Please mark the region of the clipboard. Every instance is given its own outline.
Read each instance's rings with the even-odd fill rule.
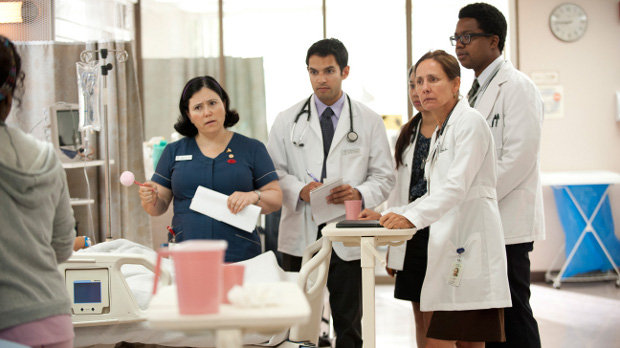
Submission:
[[[380,224],[378,220],[342,220],[336,224],[336,228],[382,228],[384,227]]]
[[[340,218],[345,215],[345,211],[344,204],[328,204],[326,200],[327,196],[329,196],[332,189],[343,184],[343,178],[336,178],[334,179],[325,179],[323,184],[310,192],[311,201],[310,202],[312,214],[314,220],[316,224],[320,224]]]

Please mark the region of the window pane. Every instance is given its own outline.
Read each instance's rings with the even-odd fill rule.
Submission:
[[[423,0],[412,0],[412,62],[414,65],[421,56],[430,50],[441,49],[455,56],[455,47],[450,44],[449,37],[453,35],[458,21],[458,13],[460,9],[470,3],[470,0],[445,0],[441,2],[434,2]],[[466,69],[461,66],[461,95],[466,96],[473,82],[474,76],[473,70]],[[487,0],[486,2],[498,8],[504,15],[507,21],[510,21],[509,10],[509,0]],[[510,60],[510,23],[508,23],[508,30],[504,52],[504,56]]]
[[[260,0],[231,0],[224,2],[224,52],[226,56],[241,57],[262,57],[265,77],[266,108],[267,126],[269,130],[278,113],[312,93],[305,64],[306,51],[312,43],[322,38],[322,0]]]
[[[219,38],[218,1],[188,0],[169,1],[157,0],[141,0],[142,57],[144,98],[144,128],[146,140],[156,136],[163,136],[167,140],[171,140],[174,125],[179,115],[178,103],[183,87],[188,80],[196,76],[208,74],[215,76],[219,73]]]
[[[342,41],[347,48],[349,55],[350,74],[343,84],[343,88],[351,97],[364,103],[375,111],[382,115],[401,115],[405,120],[407,113],[407,82],[405,1],[388,1],[378,2],[374,0],[329,0],[327,4],[327,37],[333,37]]]
[[[54,32],[56,41],[72,42],[81,41],[85,42],[90,41],[108,41],[121,40],[130,41],[134,39],[134,28],[133,17],[134,3],[126,1],[100,1],[78,0],[57,0],[53,2],[54,6]]]
[[[218,7],[217,1],[202,1],[192,0],[175,1],[141,0],[142,44],[142,54],[144,59],[165,58],[182,58],[219,57],[219,40]]]

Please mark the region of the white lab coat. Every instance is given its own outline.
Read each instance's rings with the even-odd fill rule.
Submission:
[[[415,126],[414,131],[410,140],[414,140],[403,150],[402,157],[402,163],[396,171],[396,183],[394,188],[390,194],[387,203],[388,208],[403,206],[409,204],[409,195],[411,176],[413,157],[417,141],[416,138]],[[407,242],[406,242],[398,246],[389,246],[387,267],[397,270],[403,270]]]
[[[486,119],[494,138],[497,161],[497,196],[505,237],[505,244],[515,244],[545,239],[542,193],[540,174],[540,149],[543,115],[543,101],[537,88],[527,76],[514,68],[509,61],[505,61],[495,77],[477,101],[475,107]]]
[[[429,187],[427,194],[406,206],[393,209],[407,218],[419,229],[432,225],[429,235],[428,264],[421,294],[421,311],[452,310],[466,310],[511,307],[511,302],[506,269],[506,261],[500,217],[496,197],[496,169],[494,145],[490,131],[481,115],[469,106],[466,100],[461,100],[456,105],[441,137],[433,136],[425,171]],[[465,248],[462,258],[461,280],[458,288],[448,284],[457,256],[456,248]],[[433,161],[433,151],[437,146],[438,156]]]
[[[313,96],[310,102],[311,116],[308,126],[306,112],[301,116],[295,129],[295,142],[307,126],[303,139],[304,147],[298,147],[291,142],[291,132],[294,120],[307,98],[294,105],[277,116],[270,133],[267,148],[272,159],[279,177],[279,183],[283,193],[282,213],[279,227],[278,250],[294,256],[302,256],[305,247],[315,241],[317,236],[317,224],[313,221],[310,205],[299,198],[300,190],[312,180],[306,173],[307,169],[316,176],[320,175],[323,163],[323,144],[320,124]],[[385,201],[394,184],[394,176],[389,145],[383,121],[379,115],[362,104],[352,100],[353,126],[359,137],[356,142],[350,142],[345,138],[350,128],[349,105],[346,99],[336,128],[327,159],[327,178],[342,177],[344,183],[356,188],[362,195],[365,207],[373,208]],[[333,245],[334,250],[341,259],[348,261],[360,258],[360,247],[345,247],[339,242]],[[343,219],[343,216],[333,221]]]

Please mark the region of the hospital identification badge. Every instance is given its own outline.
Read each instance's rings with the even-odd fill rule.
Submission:
[[[463,268],[462,259],[462,255],[465,250],[464,248],[457,248],[457,256],[456,260],[452,265],[450,269],[450,275],[448,280],[448,284],[452,286],[456,287],[460,286],[461,277],[462,277]]]
[[[192,160],[192,155],[179,155],[175,157],[176,162],[177,161],[187,161]]]

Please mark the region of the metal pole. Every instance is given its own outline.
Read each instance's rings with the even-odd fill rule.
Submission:
[[[110,169],[109,148],[109,138],[107,100],[107,78],[107,74],[103,76],[103,92],[104,100],[103,111],[104,109],[103,118],[104,144],[103,143],[104,157],[104,177],[105,199],[105,231],[106,241],[112,240],[111,229],[111,207],[110,203],[111,197]],[[105,59],[103,64],[105,67]]]
[[[107,87],[107,79],[108,73],[113,67],[111,63],[106,64],[106,59],[108,55],[108,49],[100,49],[101,58],[103,62],[101,68],[103,83],[103,89],[102,93],[103,97],[103,122],[104,142],[103,146],[104,152],[104,177],[105,199],[105,231],[106,241],[112,240],[111,227],[111,193],[110,170],[109,145],[109,133],[107,95],[108,94]]]

